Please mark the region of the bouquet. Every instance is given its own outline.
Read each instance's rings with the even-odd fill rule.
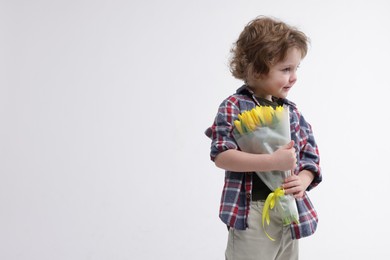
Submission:
[[[290,128],[289,111],[287,106],[277,106],[275,109],[270,106],[257,106],[251,110],[246,111],[238,115],[238,120],[233,121],[235,126],[233,133],[234,137],[242,151],[253,153],[268,154],[272,153],[282,146],[290,142]],[[269,239],[274,240],[267,233],[264,226],[265,220],[269,226],[270,223],[269,210],[272,210],[276,205],[276,209],[281,215],[284,225],[288,225],[295,222],[299,223],[299,217],[295,199],[292,195],[285,195],[281,186],[285,178],[291,175],[291,171],[271,171],[269,172],[255,172],[260,178],[273,192],[269,194],[265,202],[262,215],[262,222],[263,228]]]

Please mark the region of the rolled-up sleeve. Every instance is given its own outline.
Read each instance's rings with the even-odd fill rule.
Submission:
[[[205,133],[211,140],[211,146],[210,157],[212,161],[215,161],[216,156],[220,153],[227,150],[232,149],[238,149],[238,146],[232,134],[234,126],[234,120],[236,120],[240,111],[237,105],[235,98],[231,97],[222,102],[219,107],[218,112],[215,118],[213,125],[206,130]]]

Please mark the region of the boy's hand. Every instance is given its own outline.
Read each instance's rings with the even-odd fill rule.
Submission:
[[[285,194],[292,194],[295,198],[299,198],[303,197],[304,193],[314,178],[314,175],[310,171],[304,170],[297,175],[293,174],[285,179],[285,180],[282,186],[285,191]]]
[[[275,161],[275,169],[279,170],[284,171],[290,170],[295,168],[297,160],[294,145],[294,141],[290,141],[289,143],[281,147],[272,154],[273,157]]]

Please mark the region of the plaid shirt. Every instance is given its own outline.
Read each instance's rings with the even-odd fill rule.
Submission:
[[[238,114],[244,111],[252,109],[259,104],[255,97],[253,92],[244,85],[234,94],[225,99],[220,106],[213,125],[206,130],[205,134],[212,139],[210,156],[213,162],[218,154],[229,149],[239,149],[237,144],[232,134],[234,126],[233,122],[238,118]],[[221,220],[227,225],[236,229],[243,230],[247,228],[247,221],[250,205],[252,185],[252,172],[246,172],[248,173],[225,171],[225,182],[222,194],[219,215]],[[306,122],[304,118],[297,109],[295,104],[286,99],[282,99],[284,103],[289,106],[290,116],[291,139],[294,140],[297,157],[297,166],[294,173],[297,174],[303,170],[308,170],[315,174],[314,179],[307,189],[307,192],[319,184],[322,178],[319,162],[319,152],[312,131],[310,124]],[[304,196],[296,200],[299,216],[300,224],[291,224],[291,233],[293,239],[297,239],[311,235],[315,232],[317,226],[318,220],[317,214],[309,198],[305,192]]]

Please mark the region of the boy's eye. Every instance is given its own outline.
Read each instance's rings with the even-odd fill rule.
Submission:
[[[281,70],[284,72],[289,72],[293,70],[293,68],[291,67],[287,67]],[[295,70],[297,70],[299,67],[299,65],[298,65]]]

